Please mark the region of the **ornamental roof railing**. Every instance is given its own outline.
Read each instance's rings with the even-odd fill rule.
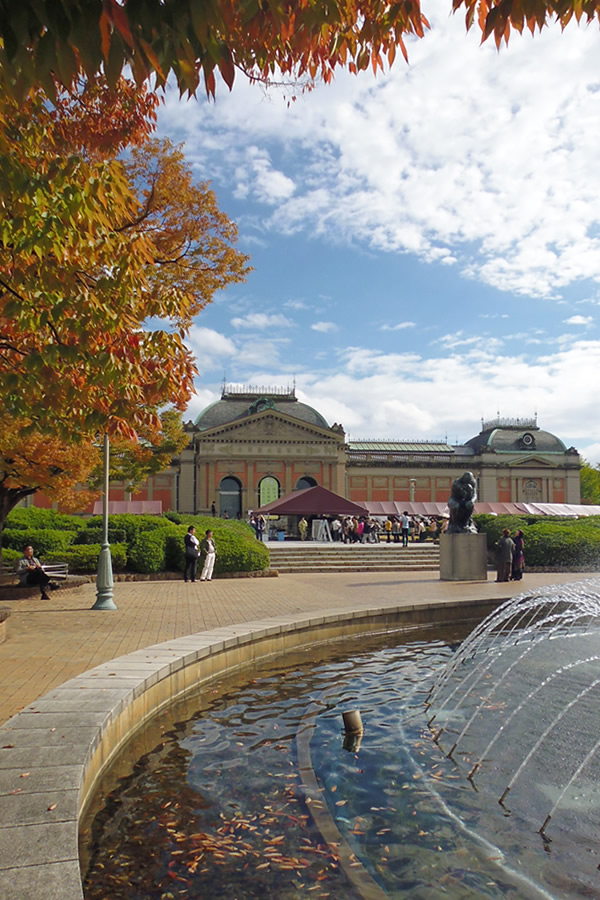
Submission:
[[[482,432],[496,428],[515,428],[520,429],[527,428],[534,429],[538,428],[537,421],[537,413],[533,417],[513,418],[502,417],[498,415],[496,418],[487,421],[481,420],[481,428]]]
[[[295,399],[295,388],[277,386],[226,384],[224,383],[222,387],[222,398],[229,396],[234,396],[238,397],[243,396],[269,397],[270,396],[285,397]]]

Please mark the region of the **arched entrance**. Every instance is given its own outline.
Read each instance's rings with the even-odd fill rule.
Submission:
[[[236,519],[241,513],[241,484],[239,480],[232,476],[221,479],[219,490],[219,513],[221,517],[227,517],[231,519]]]
[[[540,481],[537,479],[526,480],[523,487],[523,498],[525,502],[541,502],[542,498],[542,489]]]
[[[270,476],[266,476],[261,479],[258,488],[258,506],[261,507],[275,500],[279,499],[280,493],[280,484],[277,478]]]
[[[312,487],[316,486],[317,484],[316,480],[310,476],[302,476],[298,481],[296,485],[295,490],[301,490]]]

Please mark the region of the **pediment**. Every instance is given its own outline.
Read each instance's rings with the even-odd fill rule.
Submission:
[[[268,409],[201,432],[196,435],[196,440],[259,441],[275,442],[288,440],[297,441],[311,441],[318,440],[334,444],[343,443],[343,437],[326,429],[305,422],[281,413],[277,410]]]
[[[522,468],[531,467],[556,468],[556,464],[538,455],[533,455],[529,454],[529,455],[518,458],[511,461],[510,466]]]

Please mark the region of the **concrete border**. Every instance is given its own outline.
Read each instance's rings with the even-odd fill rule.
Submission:
[[[132,736],[162,709],[223,672],[235,670],[291,649],[369,632],[448,623],[483,617],[507,598],[493,598],[460,601],[453,600],[379,608],[324,610],[321,615],[296,614],[214,629],[161,643],[107,662],[66,682],[20,712],[0,728],[0,792],[3,812],[0,827],[0,896],[5,900],[23,900],[26,896],[40,900],[83,900],[78,851],[79,820],[93,793],[95,785]]]

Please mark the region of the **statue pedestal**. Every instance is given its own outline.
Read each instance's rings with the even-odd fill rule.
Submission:
[[[485,534],[473,533],[448,533],[440,535],[440,580],[457,581],[487,581],[487,540]]]

